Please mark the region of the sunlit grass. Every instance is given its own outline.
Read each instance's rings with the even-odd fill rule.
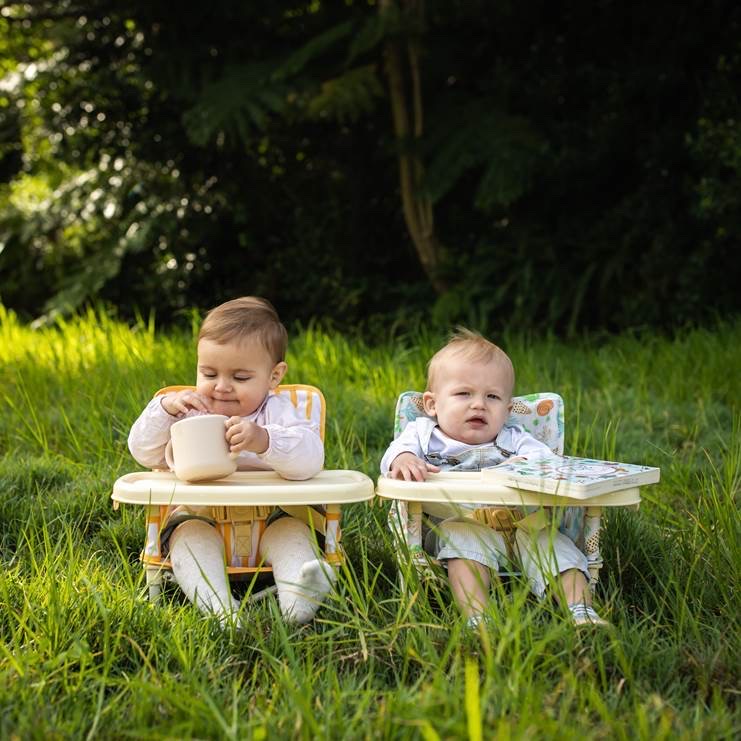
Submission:
[[[493,596],[491,628],[479,636],[466,633],[442,582],[422,582],[409,570],[401,592],[383,505],[347,507],[343,539],[349,556],[334,594],[311,627],[285,627],[270,600],[245,609],[249,630],[222,629],[202,617],[172,588],[158,606],[148,604],[138,557],[142,538],[141,513],[132,506],[113,512],[109,497],[114,478],[136,468],[126,449],[127,430],[154,390],[167,384],[192,382],[195,359],[190,332],[158,333],[150,321],[129,328],[103,312],[93,312],[34,331],[0,308],[0,553],[0,733],[1,737],[414,738],[730,738],[738,731],[739,643],[739,484],[741,480],[741,417],[738,410],[741,326],[733,323],[683,332],[673,339],[650,335],[571,341],[510,335],[496,338],[514,358],[518,392],[556,390],[566,401],[566,451],[661,466],[662,483],[645,489],[641,511],[611,511],[602,542],[606,562],[598,598],[616,627],[611,632],[574,634],[555,605],[536,603],[517,580]],[[316,383],[328,401],[327,466],[360,469],[373,477],[392,432],[394,400],[401,390],[423,387],[426,362],[443,337],[422,331],[374,346],[312,327],[291,337],[288,381]]]

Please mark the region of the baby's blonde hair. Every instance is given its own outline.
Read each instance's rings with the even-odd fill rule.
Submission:
[[[488,340],[480,334],[463,327],[457,327],[447,342],[431,359],[428,364],[427,375],[427,391],[432,390],[435,376],[441,364],[447,359],[454,356],[461,356],[475,363],[480,362],[484,363],[495,362],[508,377],[510,397],[514,388],[515,378],[514,367],[509,357],[500,347]]]
[[[202,323],[197,340],[207,339],[222,345],[234,341],[242,341],[255,336],[270,354],[275,363],[284,361],[287,347],[287,331],[281,322],[275,309],[269,301],[258,297],[248,296],[228,301],[210,310]]]

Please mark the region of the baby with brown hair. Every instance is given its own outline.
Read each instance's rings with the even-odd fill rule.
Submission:
[[[170,442],[170,427],[181,418],[208,413],[226,415],[224,434],[240,470],[274,470],[286,479],[308,479],[322,470],[325,449],[319,434],[309,421],[299,417],[289,399],[274,393],[288,369],[285,360],[287,333],[271,303],[261,298],[242,297],[222,304],[208,312],[197,338],[196,390],[188,389],[153,398],[131,428],[128,448],[139,464],[152,468],[167,468],[165,452]],[[172,509],[160,535],[163,552],[169,553],[175,580],[196,606],[225,620],[239,609],[239,602],[232,596],[225,570],[223,538],[215,527],[216,516],[211,507],[181,505]],[[301,623],[311,620],[336,577],[328,563],[316,553],[311,532],[304,522],[278,511],[271,516],[260,540],[260,556],[273,567],[281,612],[286,619]]]

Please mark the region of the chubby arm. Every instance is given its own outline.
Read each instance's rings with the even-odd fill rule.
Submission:
[[[170,428],[178,418],[169,414],[162,406],[162,397],[156,397],[151,400],[131,427],[128,439],[128,446],[132,456],[141,465],[148,468],[167,468],[165,457],[165,449],[170,438]]]
[[[411,421],[405,428],[399,437],[390,444],[383,457],[380,466],[382,474],[394,478],[421,481],[425,480],[428,472],[439,472],[439,468],[428,463],[423,458],[423,452],[419,438],[416,421]]]
[[[149,403],[132,427],[129,434],[128,443],[131,454],[140,465],[150,468],[168,468],[165,457],[165,450],[170,439],[170,428],[174,423],[187,416],[210,412],[210,403],[205,397],[191,389],[186,389],[154,397]]]

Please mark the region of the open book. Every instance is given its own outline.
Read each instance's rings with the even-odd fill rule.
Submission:
[[[520,459],[483,469],[482,474],[485,480],[517,488],[584,499],[609,492],[659,482],[660,468],[586,458],[565,456],[547,455],[525,459]]]

